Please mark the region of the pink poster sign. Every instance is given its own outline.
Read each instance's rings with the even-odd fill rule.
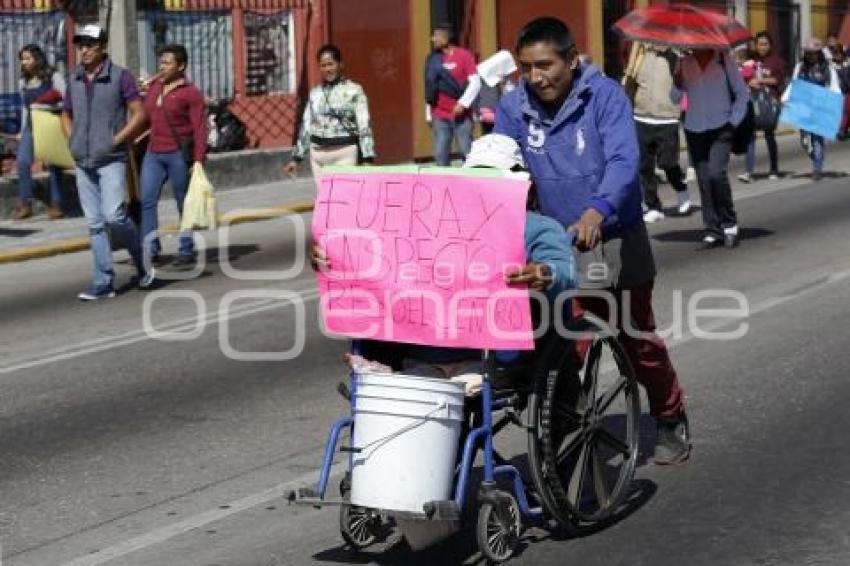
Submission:
[[[318,275],[323,323],[329,332],[352,337],[437,346],[500,349],[531,349],[533,345],[531,316],[527,288],[506,285],[504,274],[525,263],[524,236],[528,182],[516,179],[445,174],[374,172],[320,174],[312,226],[314,241],[323,247],[331,265]]]

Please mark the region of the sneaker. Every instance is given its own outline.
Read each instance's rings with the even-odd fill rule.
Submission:
[[[140,277],[138,281],[138,288],[144,290],[151,289],[156,281],[156,274],[153,268],[152,269]]]
[[[648,223],[652,223],[660,221],[664,219],[665,217],[664,213],[659,210],[651,209],[645,213],[643,217],[644,218],[644,222]]]
[[[688,460],[691,449],[691,443],[688,420],[686,415],[683,411],[677,418],[657,418],[657,437],[652,462],[657,465],[670,465],[683,464]]]
[[[772,181],[779,180],[779,174],[775,172],[771,172],[768,177],[768,179]]]
[[[180,254],[174,259],[170,265],[173,268],[177,270],[187,270],[192,269],[195,265],[196,261],[194,255],[189,254],[185,255]]]
[[[691,203],[688,191],[677,192],[677,202],[678,206],[677,210],[679,214],[684,215],[689,214],[691,207]]]
[[[150,262],[151,266],[156,267],[162,267],[169,263],[166,257],[158,253],[150,256]]]
[[[750,174],[748,173],[742,173],[737,176],[737,179],[741,182],[746,183],[750,183],[752,182],[752,178]]]
[[[696,173],[694,168],[692,167],[688,167],[686,171],[685,181],[686,183],[690,183],[696,180]]]
[[[115,289],[111,286],[99,287],[92,287],[85,291],[81,292],[77,295],[77,299],[84,301],[94,301],[102,299],[113,298],[116,296]]]
[[[814,171],[816,172],[813,172],[811,177],[812,181],[817,182],[821,180],[822,178],[822,173],[818,171]]]
[[[698,249],[705,250],[714,248],[721,245],[720,239],[713,235],[709,234],[704,236],[702,240]]]

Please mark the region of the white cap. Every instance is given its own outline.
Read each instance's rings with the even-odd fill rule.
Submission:
[[[95,24],[87,24],[76,30],[73,37],[73,41],[76,43],[82,40],[93,40],[103,42],[107,42],[107,35],[104,29]]]
[[[499,169],[505,171],[510,171],[516,167],[524,168],[525,166],[521,150],[515,140],[503,134],[487,134],[474,141],[464,163],[464,167],[487,167]]]

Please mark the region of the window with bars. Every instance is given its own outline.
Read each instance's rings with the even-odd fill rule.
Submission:
[[[142,73],[151,76],[158,73],[157,50],[167,44],[181,44],[186,48],[189,60],[187,68],[187,77],[208,97],[214,99],[223,99],[232,97],[234,93],[232,18],[230,12],[225,10],[180,12],[165,10],[148,10],[139,14],[140,68]]]
[[[0,131],[7,133],[16,133],[20,128],[21,102],[19,94],[20,65],[18,59],[19,49],[27,44],[37,44],[44,50],[49,64],[62,74],[67,74],[67,52],[65,18],[65,13],[60,11],[36,12],[16,12],[4,13],[0,10]]]
[[[289,94],[294,92],[294,41],[291,12],[285,11],[269,14],[264,14],[245,11],[244,16],[245,42],[245,91],[248,96],[258,96],[272,94]]]

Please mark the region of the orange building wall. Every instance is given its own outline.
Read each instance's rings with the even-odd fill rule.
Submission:
[[[500,48],[513,50],[518,32],[527,23],[533,19],[544,16],[552,16],[561,19],[569,26],[580,51],[587,51],[589,46],[587,32],[587,2],[578,0],[567,1],[561,0],[497,0],[498,43]]]
[[[412,103],[410,53],[410,39],[409,0],[371,0],[362,3],[349,0],[328,0],[329,37],[342,50],[346,76],[362,85],[369,100],[369,107],[379,163],[397,162],[410,159],[412,152]]]

